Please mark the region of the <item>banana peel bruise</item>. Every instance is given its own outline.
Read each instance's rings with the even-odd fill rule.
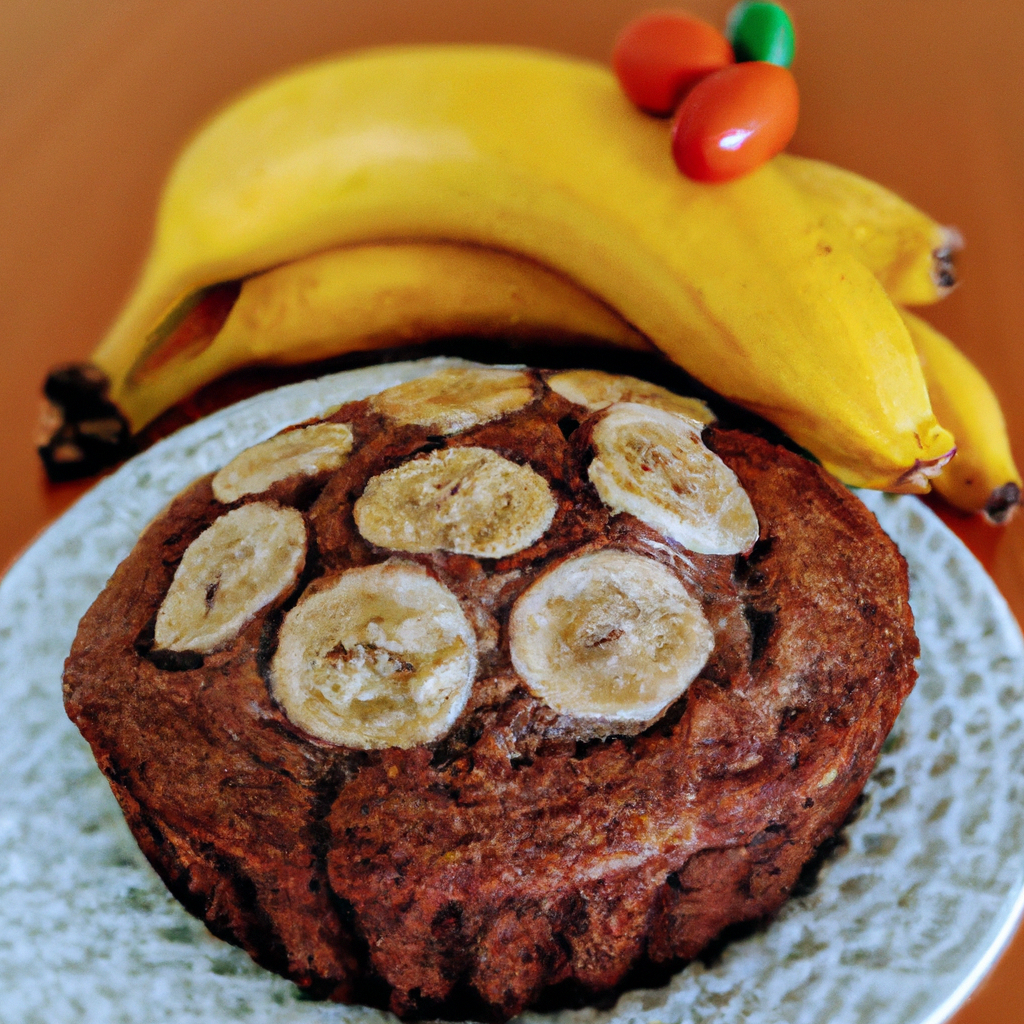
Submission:
[[[674,168],[664,122],[636,113],[605,68],[577,60],[507,46],[389,48],[312,66],[260,87],[215,117],[182,154],[164,192],[152,251],[135,294],[91,360],[109,381],[106,399],[132,433],[177,401],[230,369],[259,362],[304,362],[371,347],[456,332],[508,337],[552,331],[642,349],[651,343],[708,387],[774,422],[847,484],[923,492],[954,451],[953,436],[936,419],[908,328],[884,284],[906,301],[929,301],[920,282],[934,271],[934,250],[944,231],[913,210],[911,239],[887,250],[856,236],[858,202],[870,222],[874,192],[839,204],[808,185],[829,175],[791,157],[778,158],[743,179],[714,187],[689,181]],[[233,288],[237,296],[224,316],[183,339],[180,328]],[[878,199],[890,220],[910,213]]]

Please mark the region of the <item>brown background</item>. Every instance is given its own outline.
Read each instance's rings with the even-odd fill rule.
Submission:
[[[619,26],[651,5],[627,0],[476,0],[3,0],[0,9],[0,450],[4,453],[0,518],[0,569],[84,489],[84,485],[46,486],[32,446],[40,382],[51,364],[87,356],[127,295],[145,251],[158,189],[174,154],[207,114],[243,87],[300,61],[366,44],[401,41],[499,41],[539,45],[604,60]],[[801,87],[802,113],[793,151],[834,161],[882,181],[942,220],[959,226],[969,242],[961,266],[964,286],[926,314],[978,362],[1003,400],[1019,460],[1024,456],[1024,343],[1024,4],[1011,0],[792,0],[799,40],[795,72]],[[948,516],[989,569],[1020,619],[1024,619],[1024,515],[1003,530]],[[1020,937],[956,1020],[956,1024],[1016,1024],[1024,1018],[1024,938]],[[717,0],[688,0],[686,8],[721,25],[730,3]]]

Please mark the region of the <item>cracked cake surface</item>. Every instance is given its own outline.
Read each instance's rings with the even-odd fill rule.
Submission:
[[[696,955],[727,926],[777,911],[818,846],[841,827],[915,678],[916,647],[903,560],[861,502],[809,461],[760,437],[708,423],[700,410],[602,378],[599,401],[565,373],[493,371],[506,377],[442,379],[441,396],[397,389],[341,407],[324,422],[283,432],[270,450],[291,460],[283,478],[251,455],[190,486],[152,523],[83,620],[64,673],[66,710],[90,743],[142,849],[180,901],[211,928],[316,995],[385,1006],[404,1016],[510,1017],[528,1006],[596,997],[629,982],[646,964],[675,964]],[[670,515],[689,516],[671,461],[693,444],[728,496],[713,542],[728,553],[697,553],[670,535],[643,502],[624,508],[594,485],[593,463],[603,459],[624,494],[628,472],[661,474]],[[619,461],[602,447],[602,424],[647,404],[678,438]],[[186,554],[247,522],[268,567],[255,586],[238,566],[242,541],[231,540],[216,557]],[[189,614],[175,612],[173,595],[190,583]],[[552,668],[566,645],[573,660],[558,681]],[[229,622],[204,632],[188,616]]]

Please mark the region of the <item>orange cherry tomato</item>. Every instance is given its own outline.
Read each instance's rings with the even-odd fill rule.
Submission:
[[[799,95],[795,80],[787,68],[764,62],[743,62],[720,70],[698,82],[680,105],[673,125],[672,150],[676,164],[685,175],[699,181],[722,182],[747,174],[785,148],[795,131],[799,109]]]
[[[627,25],[616,41],[612,55],[612,65],[622,87],[632,102],[647,112],[659,115],[671,114],[681,96],[692,83],[710,73],[733,63],[733,51],[726,37],[710,24],[680,12],[658,11],[644,16]]]

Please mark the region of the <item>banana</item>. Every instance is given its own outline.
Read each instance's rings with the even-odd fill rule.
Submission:
[[[686,690],[708,659],[715,639],[700,605],[666,566],[637,554],[607,548],[567,559],[535,581],[515,603],[510,618],[510,654],[515,670],[538,699],[560,713],[582,721],[598,719],[617,725],[650,723]]]
[[[392,560],[384,563],[345,571],[321,589],[307,593],[284,617],[270,671],[271,692],[291,721],[305,731],[328,742],[361,749],[418,746],[444,734],[465,706],[477,671],[476,636],[455,595],[418,565]]]
[[[708,386],[774,422],[848,484],[921,491],[953,449],[953,438],[936,422],[905,325],[880,284],[851,247],[833,238],[776,160],[738,181],[708,187],[680,176],[671,159],[667,124],[635,112],[608,71],[593,64],[530,51],[497,47],[426,47],[376,51],[303,69],[257,90],[216,117],[182,154],[163,195],[154,245],[135,294],[93,358],[110,379],[109,398],[137,427],[171,396],[142,401],[142,384],[164,345],[215,350],[220,342],[178,332],[191,307],[208,312],[248,279],[329,251],[373,244],[440,242],[487,247],[539,265],[593,298]],[[189,361],[172,354],[155,376],[185,372]],[[205,382],[208,370],[187,380],[191,389]],[[435,284],[442,295],[450,284],[439,273]]]
[[[518,339],[598,339],[615,346],[650,351],[654,347],[606,306],[559,275],[530,260],[480,246],[438,242],[401,242],[347,246],[293,261],[244,280],[222,326],[216,321],[195,340],[187,328],[210,301],[190,309],[183,322],[176,311],[153,335],[155,343],[139,352],[129,347],[99,350],[93,358],[113,382],[116,399],[136,430],[207,382],[252,363],[279,365],[308,363],[344,354],[456,335]]]
[[[841,236],[879,280],[894,302],[906,305],[930,304],[944,297],[956,284],[954,258],[964,244],[957,229],[940,225],[894,193],[867,178],[822,161],[781,154],[776,161],[780,171],[798,188],[811,208],[821,216],[823,228]]]
[[[632,376],[612,374],[595,370],[568,370],[547,377],[547,385],[562,397],[591,411],[598,411],[618,402],[634,402],[655,406],[686,416],[705,426],[715,421],[715,416],[704,402],[694,398],[679,395],[667,389]]]
[[[485,558],[501,558],[529,547],[547,531],[558,507],[546,481],[528,465],[519,465],[486,448],[460,447],[439,450],[372,477],[354,507],[354,519],[363,538],[378,546],[413,553],[443,550]]]
[[[154,639],[157,650],[210,652],[232,641],[257,611],[293,590],[305,563],[307,543],[304,521],[298,510],[256,501],[222,515],[187,547],[157,614]]]
[[[240,453],[213,476],[211,484],[214,497],[223,504],[231,503],[248,494],[262,493],[275,483],[293,476],[315,476],[336,470],[344,464],[353,445],[352,429],[346,424],[322,423],[281,433]]]
[[[992,523],[1003,523],[1011,516],[1020,501],[1022,478],[1012,456],[1004,417],[997,398],[982,374],[951,342],[927,322],[905,310],[903,315],[919,357],[934,408],[941,421],[954,431],[957,438],[957,455],[933,482],[934,490],[956,507],[967,512],[982,512]]]
[[[536,396],[530,376],[520,371],[483,368],[475,369],[451,368],[383,390],[370,399],[371,408],[401,424],[427,427],[435,434],[450,435],[518,410],[533,402]]]
[[[758,520],[749,499],[734,473],[701,440],[702,423],[675,413],[636,403],[614,404],[593,430],[592,441],[595,454],[587,473],[603,502],[615,512],[628,512],[690,550],[710,554],[732,554],[749,551],[759,536]]]

